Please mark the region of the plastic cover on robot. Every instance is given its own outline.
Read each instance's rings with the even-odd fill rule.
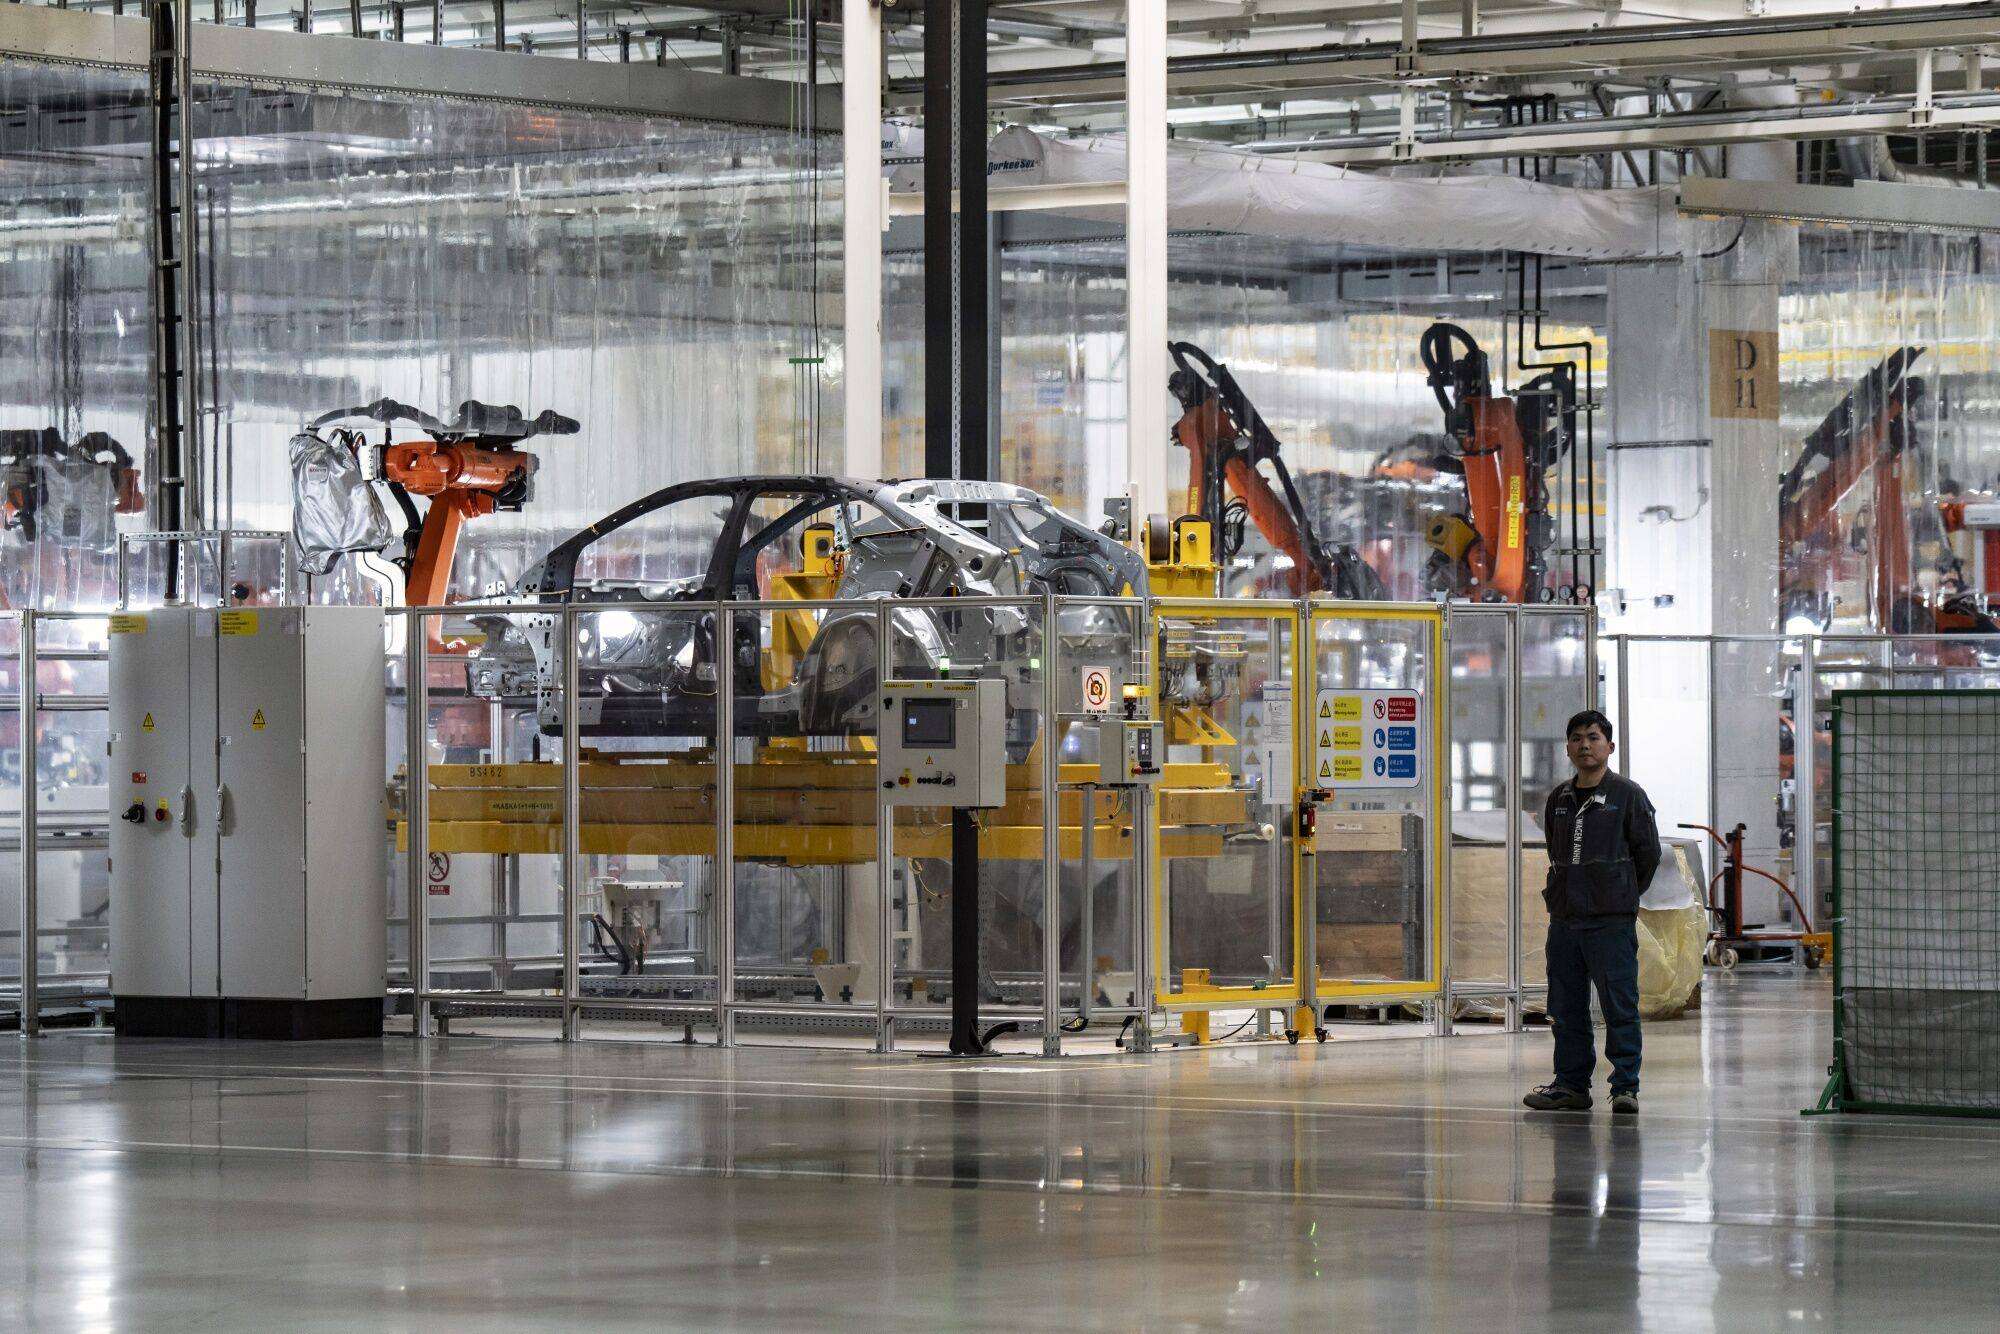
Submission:
[[[303,570],[317,576],[329,572],[341,555],[352,552],[379,551],[393,539],[393,530],[375,488],[362,474],[355,454],[338,432],[326,438],[303,431],[290,440],[293,502],[293,530]]]

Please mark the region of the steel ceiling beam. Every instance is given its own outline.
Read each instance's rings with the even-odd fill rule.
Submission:
[[[1228,91],[1248,97],[1329,93],[1415,82],[1440,85],[1490,80],[1722,71],[1790,64],[1833,64],[1865,56],[2000,44],[2000,3],[1978,3],[1833,15],[1815,15],[1421,39],[1406,53],[1393,41],[1176,56],[1169,61],[1170,85],[1175,96]],[[1124,87],[1122,61],[995,71],[991,81],[995,102],[1038,101],[1052,105],[1115,100]],[[889,85],[892,105],[907,105],[922,83],[902,78]]]

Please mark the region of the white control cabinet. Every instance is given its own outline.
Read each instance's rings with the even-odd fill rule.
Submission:
[[[119,1029],[132,1034],[281,1038],[379,1034],[386,983],[383,620],[380,608],[314,608],[174,609],[114,616],[110,641],[111,966]]]

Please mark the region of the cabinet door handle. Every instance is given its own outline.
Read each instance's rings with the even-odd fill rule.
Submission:
[[[180,793],[180,808],[177,823],[184,837],[192,837],[194,820],[193,798],[191,786],[184,785]]]
[[[216,814],[218,834],[225,837],[233,832],[233,812],[226,784],[219,784],[216,792],[217,808]]]

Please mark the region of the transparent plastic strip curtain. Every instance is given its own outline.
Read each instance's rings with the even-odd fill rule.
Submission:
[[[839,471],[838,146],[796,132],[553,113],[501,105],[268,92],[221,85],[203,90],[213,124],[233,127],[201,141],[202,303],[216,333],[205,349],[210,476],[220,524],[283,529],[289,522],[288,438],[315,415],[388,397],[447,419],[464,400],[519,407],[529,417],[549,408],[581,422],[581,433],[530,442],[541,463],[525,510],[482,518],[468,527],[452,584],[456,597],[475,596],[514,579],[554,542],[627,502],[672,482],[734,473]],[[350,557],[314,591],[319,600],[376,600],[383,574]]]
[[[137,497],[149,430],[151,329],[147,229],[149,127],[143,74],[0,60],[0,357],[0,479],[8,503],[0,543],[0,592],[6,607],[99,610],[115,601],[115,529],[143,524],[144,515],[116,515],[121,479],[129,502]]]
[[[1858,395],[1864,405],[1893,403],[1909,425],[1897,462],[1878,471],[1865,466],[1883,452],[1873,448],[1865,424],[1843,440],[1858,471],[1851,485],[1833,491],[1785,545],[1781,586],[1786,626],[1813,624],[1839,631],[1924,632],[1950,593],[1972,584],[1968,539],[1949,533],[1939,502],[1994,492],[2000,469],[2000,292],[1995,275],[2000,238],[1807,227],[1799,230],[1797,274],[1780,299],[1781,436],[1788,468],[1803,455],[1802,442],[1873,373],[1881,372],[1882,392]],[[1825,459],[1807,464],[1809,478],[1831,466]]]
[[[1447,448],[1445,420],[1419,356],[1419,339],[1439,319],[1464,326],[1491,359],[1495,393],[1508,393],[1538,373],[1519,364],[1582,356],[1581,351],[1535,352],[1533,321],[1513,320],[1524,263],[1534,304],[1532,256],[1399,252],[1241,236],[1183,233],[1170,246],[1170,328],[1155,333],[1142,354],[1166,358],[1169,339],[1193,342],[1230,368],[1278,439],[1321,539],[1355,546],[1397,598],[1428,597],[1426,529],[1433,514],[1465,507],[1463,482],[1435,464]],[[1117,233],[1054,217],[1011,213],[1004,222],[997,307],[1001,313],[995,477],[1040,489],[1073,514],[1095,517],[1106,498],[1127,493],[1134,450],[1166,450],[1171,505],[1179,507],[1187,484],[1188,454],[1169,440],[1129,442],[1125,428],[1124,247]],[[885,268],[885,453],[890,471],[913,472],[922,466],[921,260],[918,254],[892,251]],[[1543,261],[1543,344],[1587,344],[1600,398],[1609,379],[1606,271],[1578,261]],[[1229,592],[1288,594],[1271,572],[1270,549],[1253,527],[1246,537],[1244,570]],[[1557,487],[1550,501],[1565,534],[1573,516],[1585,529],[1602,510],[1601,456],[1595,495]]]

